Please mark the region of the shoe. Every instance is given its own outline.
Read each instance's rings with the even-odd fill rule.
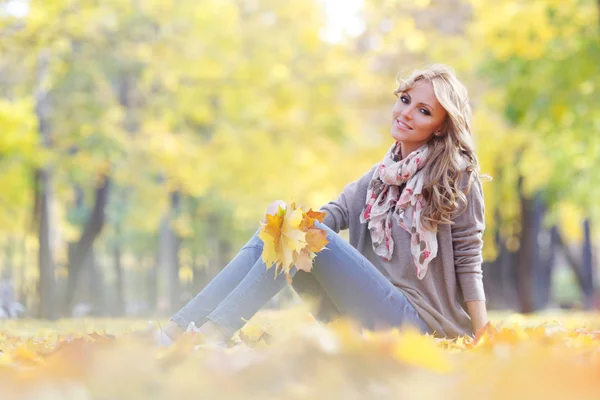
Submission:
[[[155,345],[162,347],[167,347],[171,346],[174,342],[160,327],[155,327],[156,324],[152,321],[148,321],[148,331],[152,332],[152,340]]]
[[[198,345],[194,346],[194,350],[203,349],[226,349],[229,347],[227,342],[219,339],[215,339],[215,335],[210,335],[205,332],[201,329],[197,327],[193,321],[189,323],[185,333],[196,333],[202,335],[205,340],[205,343]]]

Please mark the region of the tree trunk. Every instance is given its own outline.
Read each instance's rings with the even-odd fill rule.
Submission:
[[[170,230],[170,249],[168,253],[169,261],[169,299],[172,312],[176,311],[180,306],[181,288],[179,278],[179,269],[180,265],[179,254],[179,250],[181,246],[181,239],[171,227]],[[179,213],[180,205],[180,196],[179,192],[173,192],[171,195],[171,204],[173,212],[173,218]]]
[[[181,240],[176,234],[171,225],[176,216],[179,211],[180,205],[180,196],[179,192],[173,192],[170,196],[170,209],[161,221],[159,236],[158,268],[159,272],[159,311],[163,312],[172,313],[180,306],[179,302],[181,288],[179,282],[179,249],[181,244]]]
[[[500,256],[501,258],[500,262],[502,267],[503,279],[502,281],[505,282],[504,291],[504,295],[506,307],[515,310],[520,310],[520,302],[518,288],[518,252],[510,252],[505,245],[504,250]]]
[[[72,307],[77,287],[80,284],[82,272],[87,257],[91,250],[95,240],[101,232],[105,222],[105,210],[108,199],[110,180],[108,176],[101,176],[102,181],[100,186],[96,189],[94,206],[80,239],[75,245],[71,256],[68,263],[69,277],[67,285],[65,308],[65,312],[68,314]]]
[[[576,278],[583,295],[583,306],[587,309],[593,308],[594,304],[594,281],[591,238],[590,227],[590,221],[586,219],[583,224],[584,234],[584,241],[582,249],[582,259],[580,263],[567,244],[558,230],[556,236],[558,245],[561,249]]]
[[[206,220],[207,226],[209,225],[211,234],[208,234],[205,239],[207,243],[207,247],[209,250],[209,254],[206,271],[207,278],[207,282],[210,282],[224,267],[223,260],[221,257],[222,253],[220,250],[219,234],[221,229],[221,224],[219,217],[216,213],[209,213]]]
[[[39,307],[38,316],[47,319],[56,319],[55,304],[55,281],[53,248],[52,243],[53,222],[51,209],[52,201],[52,175],[51,168],[47,166],[35,170],[35,208],[37,224],[38,242],[39,288]],[[52,147],[51,129],[49,124],[50,110],[49,96],[47,82],[49,78],[50,52],[45,49],[39,53],[35,92],[35,111],[39,127],[39,132],[42,144],[47,149]]]
[[[521,313],[531,313],[536,311],[538,307],[538,296],[539,290],[537,282],[540,267],[539,248],[537,240],[541,227],[541,223],[543,212],[541,198],[538,193],[533,199],[528,199],[523,196],[522,184],[523,178],[520,176],[518,185],[521,207],[521,224],[520,245],[517,255],[517,290],[519,298],[520,307],[519,308]]]
[[[0,266],[0,278],[4,279],[13,280],[14,249],[15,245],[13,236],[8,236],[4,244],[4,265]]]
[[[557,226],[553,226],[545,233],[547,234],[546,247],[542,252],[543,256],[541,260],[540,292],[540,308],[547,308],[552,298],[551,292],[552,282],[552,276],[556,259],[557,237],[557,233],[558,229]]]
[[[494,212],[496,230],[494,236],[498,253],[496,260],[492,262],[484,262],[482,266],[483,271],[484,285],[488,304],[490,309],[509,309],[518,310],[520,306],[517,281],[517,253],[511,251],[507,246],[507,238],[502,236],[500,229],[502,222],[500,211],[498,207]],[[499,190],[501,188],[499,183],[502,179],[503,172],[500,168],[495,174],[498,179],[494,180]]]
[[[488,309],[503,309],[507,307],[505,303],[506,297],[504,293],[504,289],[506,285],[503,279],[502,258],[503,253],[507,251],[503,238],[501,236],[499,227],[501,222],[499,212],[497,208],[494,212],[495,224],[495,233],[494,235],[495,243],[498,253],[495,260],[488,262],[483,262],[482,267],[484,288],[486,295],[486,301]]]
[[[135,88],[135,82],[134,77],[130,74],[122,73],[115,82],[120,105],[125,109],[125,117],[123,121],[123,126],[132,138],[137,130],[139,125],[133,110],[136,104],[135,97],[136,93]],[[116,278],[116,303],[114,309],[115,314],[120,316],[126,314],[125,282],[124,273],[121,260],[122,253],[121,222],[121,214],[119,213],[115,221],[115,244],[113,249],[114,265],[114,270]],[[120,204],[127,204],[126,189],[118,200]]]
[[[582,289],[584,297],[584,305],[585,309],[592,309],[594,304],[594,276],[593,271],[592,250],[590,226],[590,221],[588,217],[583,223],[584,237],[583,247],[582,268],[583,282]]]
[[[586,283],[586,277],[584,273],[584,269],[565,241],[561,233],[557,228],[556,237],[558,246],[562,251],[563,255],[564,255],[568,265],[570,266],[576,278],[578,284],[583,293],[585,293],[585,288],[588,283]]]
[[[115,226],[116,235],[113,251],[114,270],[116,278],[116,303],[112,314],[116,316],[121,316],[125,315],[125,293],[124,289],[125,285],[124,280],[124,272],[122,266],[121,244],[120,231],[120,224],[118,221]]]
[[[90,297],[90,303],[92,306],[92,315],[97,316],[106,316],[106,311],[104,277],[103,270],[99,267],[93,246],[88,253],[88,263],[87,268],[89,272],[89,279],[88,281]]]
[[[17,270],[16,279],[17,281],[15,286],[17,290],[18,295],[17,297],[19,302],[27,308],[28,304],[28,297],[26,294],[25,275],[26,269],[29,264],[29,254],[27,250],[26,237],[25,235],[19,239],[20,245],[19,245],[21,256],[19,265],[17,266]]]
[[[148,268],[146,285],[147,289],[147,301],[149,310],[152,314],[156,314],[159,310],[159,287],[158,283],[159,277],[160,255],[160,243],[159,246],[159,251],[157,251],[156,256],[152,263],[152,267]],[[142,256],[139,256],[139,263],[140,265],[143,259]]]
[[[533,280],[534,290],[533,294],[535,305],[535,311],[545,306],[543,297],[548,295],[550,289],[549,284],[549,279],[547,279],[547,271],[543,268],[547,265],[543,263],[541,247],[544,233],[547,237],[548,233],[543,228],[543,222],[546,212],[546,208],[541,193],[539,192],[533,197],[533,208],[531,216],[532,220],[532,239],[534,256],[533,273]]]
[[[51,244],[50,209],[51,197],[49,192],[50,188],[50,175],[48,171],[38,170],[38,176],[40,181],[39,188],[41,192],[39,196],[40,206],[39,226],[38,235],[38,243],[39,247],[38,258],[40,272],[39,275],[39,297],[40,305],[39,318],[55,319],[56,315],[54,307],[55,301],[55,283],[53,253]]]

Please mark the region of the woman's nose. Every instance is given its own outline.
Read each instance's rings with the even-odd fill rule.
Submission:
[[[405,106],[401,111],[400,115],[406,119],[412,119],[412,110],[410,106]]]

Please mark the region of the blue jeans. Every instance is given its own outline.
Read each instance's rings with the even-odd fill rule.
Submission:
[[[396,287],[370,262],[344,239],[323,224],[317,222],[318,227],[327,231],[328,245],[315,257],[311,272],[298,271],[292,267],[292,285],[302,298],[309,297],[318,299],[319,307],[316,317],[322,321],[329,321],[339,316],[346,316],[358,321],[363,327],[373,330],[411,324],[422,332],[429,332],[429,328],[406,298],[402,291]],[[263,244],[257,232],[226,267],[192,300],[170,319],[185,330],[191,321],[199,327],[209,320],[215,323],[226,336],[230,337],[244,325],[258,310],[288,283],[282,273],[274,279],[274,269],[267,270],[261,258]]]

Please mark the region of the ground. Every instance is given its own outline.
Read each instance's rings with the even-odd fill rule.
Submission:
[[[276,312],[261,312],[247,324],[232,348],[226,350],[203,345],[201,337],[190,334],[170,347],[157,347],[145,331],[147,320],[115,319],[63,320],[51,323],[37,320],[0,321],[0,385],[3,399],[140,399],[233,398],[256,399],[353,398],[461,398],[493,399],[498,398],[596,398],[600,392],[600,314],[552,312],[525,317],[517,314],[492,314],[492,324],[474,341],[468,338],[451,341],[420,335],[412,331],[363,332],[344,320],[327,326],[317,324],[302,307]],[[155,321],[158,326],[166,321]]]

